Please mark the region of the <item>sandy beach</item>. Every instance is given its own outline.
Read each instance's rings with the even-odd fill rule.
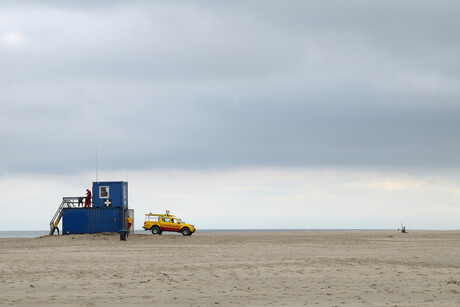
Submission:
[[[460,231],[410,231],[407,235],[394,231],[329,231],[313,232],[294,231],[290,232],[236,232],[196,233],[190,237],[175,234],[153,235],[149,233],[133,235],[121,242],[118,234],[76,235],[18,239],[0,239],[0,304],[79,305],[130,305],[135,304],[201,306],[231,305],[258,306],[300,306],[305,305],[336,306],[460,306]]]

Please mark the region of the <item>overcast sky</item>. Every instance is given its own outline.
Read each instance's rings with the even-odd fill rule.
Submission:
[[[101,1],[0,1],[0,193],[7,196],[0,203],[2,210],[13,216],[11,224],[1,217],[4,229],[31,229],[17,223],[20,213],[40,206],[43,217],[31,224],[33,229],[45,229],[62,197],[85,190],[95,179],[95,150],[97,146],[99,172],[104,180],[130,180],[130,206],[136,210],[136,227],[140,227],[144,211],[178,210],[201,223],[202,228],[390,228],[403,219],[419,228],[458,228],[460,185],[460,67],[459,56],[460,1],[259,1]],[[273,225],[284,205],[300,222]],[[249,208],[265,215],[251,220],[235,218]]]

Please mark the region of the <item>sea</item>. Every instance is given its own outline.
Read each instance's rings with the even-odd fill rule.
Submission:
[[[279,232],[302,231],[308,232],[319,231],[365,231],[382,230],[386,229],[199,229],[195,232],[199,233],[226,232]],[[49,230],[37,230],[35,231],[0,231],[0,238],[32,238],[44,236],[49,234]],[[136,234],[145,234],[150,233],[142,229],[133,231]]]

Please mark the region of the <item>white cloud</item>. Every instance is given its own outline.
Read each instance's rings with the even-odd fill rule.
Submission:
[[[9,32],[2,35],[1,40],[3,44],[9,47],[12,47],[20,45],[25,41],[25,37],[22,34],[13,32]]]
[[[342,170],[304,169],[244,169],[229,171],[198,171],[176,170],[155,171],[119,172],[99,172],[99,180],[125,180],[129,175],[129,207],[135,210],[135,228],[141,230],[145,212],[161,213],[168,210],[201,229],[234,228],[276,228],[280,229],[355,228],[361,229],[378,228],[397,228],[401,221],[410,228],[437,229],[457,229],[460,210],[455,201],[460,193],[460,177],[449,175],[440,178],[436,176],[416,176],[408,174],[391,175],[383,173]],[[91,184],[94,174],[84,174],[76,176],[27,176],[0,179],[0,193],[2,197],[0,230],[47,229],[48,223],[64,196],[81,196]]]

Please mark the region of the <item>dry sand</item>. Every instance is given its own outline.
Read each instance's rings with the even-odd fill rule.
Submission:
[[[294,231],[290,232],[196,233],[190,237],[175,234],[157,235],[131,235],[127,241],[120,241],[117,234],[55,236],[29,239],[0,239],[0,304],[27,304],[120,305],[145,304],[151,305],[220,306],[238,305],[249,306],[295,306],[308,305],[331,306],[460,306],[460,254],[460,231],[412,231],[407,234],[391,231],[309,232]]]

